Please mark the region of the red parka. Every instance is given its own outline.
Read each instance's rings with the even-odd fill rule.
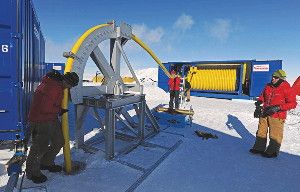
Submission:
[[[175,78],[170,78],[168,82],[169,88],[171,91],[179,91],[180,89],[180,78],[176,76]]]
[[[280,111],[273,114],[273,115],[270,116],[274,118],[286,119],[287,113],[287,111],[296,107],[296,105],[297,107],[296,96],[290,85],[287,81],[283,81],[278,87],[273,86],[271,83],[266,85],[262,93],[259,97],[258,100],[262,101],[263,103],[263,107],[278,105],[280,107]]]
[[[58,81],[45,76],[42,80],[41,84],[39,85],[34,93],[33,99],[31,105],[29,113],[29,122],[48,122],[57,119],[58,114],[61,110],[61,104],[63,97],[63,85],[61,81]]]

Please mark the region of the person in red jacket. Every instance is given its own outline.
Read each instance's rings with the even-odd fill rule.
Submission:
[[[259,121],[258,128],[256,135],[256,140],[254,145],[250,152],[256,154],[260,154],[265,157],[269,158],[273,158],[278,156],[283,137],[283,133],[284,123],[287,116],[287,111],[296,107],[297,103],[296,100],[296,96],[289,83],[285,79],[287,74],[282,70],[278,70],[273,73],[271,82],[266,85],[262,93],[259,97],[256,103],[256,110],[254,113],[254,117],[259,117]],[[268,127],[269,129],[269,139],[270,139],[268,147],[266,147],[267,143]]]
[[[172,110],[174,109],[174,101],[175,103],[175,109],[178,109],[179,107],[179,101],[180,85],[180,78],[173,69],[171,72],[171,77],[168,82],[170,94],[169,109]]]
[[[29,121],[30,130],[32,137],[32,143],[26,163],[26,177],[36,183],[46,182],[47,178],[40,170],[47,170],[51,172],[58,172],[62,171],[62,167],[54,163],[55,158],[64,144],[64,140],[61,128],[61,124],[57,115],[61,115],[69,110],[65,109],[61,109],[61,104],[63,97],[63,90],[66,88],[70,88],[75,86],[78,84],[79,78],[75,72],[69,72],[63,75],[59,74],[57,71],[53,71],[46,74],[42,79],[42,81],[35,91],[34,94],[28,117]]]

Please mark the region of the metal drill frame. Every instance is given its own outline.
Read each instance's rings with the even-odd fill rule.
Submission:
[[[137,91],[142,93],[142,87],[139,82],[122,47],[124,46],[127,41],[131,39],[132,34],[132,30],[130,26],[124,23],[123,23],[118,27],[114,24],[97,29],[90,34],[81,44],[76,54],[71,53],[72,58],[74,58],[73,66],[72,71],[77,73],[79,77],[79,85],[71,89],[71,96],[73,104],[78,104],[83,102],[83,96],[89,96],[103,94],[112,94],[117,95],[122,94],[127,91]],[[83,75],[87,60],[91,57],[95,64],[104,76],[104,81],[102,85],[96,86],[83,86]],[[129,87],[125,85],[120,75],[120,66],[121,56],[123,57],[132,75],[135,80],[136,84]],[[105,40],[110,40],[110,61],[107,60],[98,45]]]
[[[75,147],[85,149],[88,151],[94,150],[84,142],[83,122],[90,108],[93,108],[95,117],[99,123],[99,127],[104,130],[105,142],[105,149],[106,159],[112,159],[115,155],[115,139],[117,135],[116,128],[116,120],[122,122],[128,130],[132,132],[134,136],[130,135],[122,134],[122,137],[132,140],[135,144],[130,148],[134,148],[142,142],[147,137],[159,132],[159,126],[147,105],[146,106],[145,96],[142,92],[142,86],[136,76],[123,49],[124,44],[132,38],[132,30],[130,26],[124,23],[117,27],[114,22],[112,24],[95,30],[84,39],[79,48],[76,54],[70,52],[65,55],[74,59],[72,72],[76,72],[79,76],[79,85],[71,89],[71,97],[72,101],[75,105],[76,118]],[[85,67],[90,56],[98,68],[104,76],[104,82],[99,86],[83,86],[83,75]],[[120,65],[121,55],[137,84],[127,86],[125,85],[120,75]],[[104,55],[101,51],[98,45],[105,40],[110,40],[110,61],[107,61]],[[125,106],[134,106],[138,120],[137,124],[125,109]],[[152,128],[151,132],[145,134],[145,117],[149,120]],[[101,118],[97,112],[97,108],[101,108],[105,110],[105,117]],[[134,91],[138,94],[125,94],[126,91]]]

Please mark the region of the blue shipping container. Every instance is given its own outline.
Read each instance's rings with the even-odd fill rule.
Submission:
[[[62,74],[64,73],[65,65],[65,63],[46,63],[45,67],[46,66],[45,70],[46,69],[45,73],[46,71],[46,73],[52,70],[55,70],[61,73]]]
[[[272,75],[276,70],[281,69],[282,69],[282,61],[280,60],[270,60],[268,61],[253,61],[251,67],[251,75],[249,81],[250,79],[250,87],[249,94],[250,92],[250,97],[256,97],[260,95],[264,87],[267,83],[271,82]]]
[[[27,122],[27,116],[32,95],[39,82],[44,74],[45,62],[45,40],[41,31],[39,22],[35,13],[33,5],[31,0],[1,0],[0,3],[0,123],[0,140],[13,140],[16,138],[16,134],[19,134],[22,140],[26,136]]]

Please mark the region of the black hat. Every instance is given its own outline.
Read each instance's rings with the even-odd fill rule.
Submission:
[[[57,71],[56,70],[53,70],[49,71],[46,75],[47,77],[53,79],[57,81],[62,81],[63,80],[63,76]]]
[[[63,75],[63,80],[64,80],[70,85],[73,87],[78,85],[79,80],[79,76],[74,72],[67,72],[67,73]]]

